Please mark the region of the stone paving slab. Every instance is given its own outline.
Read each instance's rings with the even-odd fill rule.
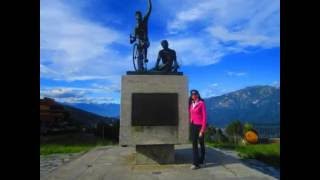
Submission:
[[[96,148],[77,158],[67,163],[62,165],[41,178],[44,180],[93,180],[172,180],[217,180],[222,179],[226,180],[241,179],[251,179],[260,180],[279,179],[279,173],[267,173],[245,163],[240,159],[235,156],[230,155],[214,148],[206,148],[206,167],[195,170],[190,170],[190,166],[192,162],[192,144],[184,144],[182,145],[175,145],[175,164],[165,165],[135,165],[135,148],[133,147],[109,146]]]
[[[40,178],[44,177],[59,167],[69,162],[84,154],[82,153],[72,153],[68,154],[53,154],[44,156],[40,156]]]

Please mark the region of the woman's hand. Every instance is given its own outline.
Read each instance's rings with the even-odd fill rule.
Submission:
[[[204,135],[203,134],[202,132],[199,132],[199,136],[200,138]]]

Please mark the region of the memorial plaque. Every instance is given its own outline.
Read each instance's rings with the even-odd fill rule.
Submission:
[[[132,126],[178,126],[178,93],[132,93]]]

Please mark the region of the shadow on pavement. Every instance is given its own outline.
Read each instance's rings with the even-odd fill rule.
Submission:
[[[275,172],[271,169],[267,170],[264,168],[257,166],[256,164],[250,163],[250,161],[238,159],[229,155],[227,155],[219,151],[209,147],[206,147],[205,163],[206,165],[202,168],[207,168],[217,166],[229,164],[240,163],[248,167],[269,175],[277,179],[279,179],[279,173]],[[191,148],[176,149],[175,152],[175,163],[178,164],[189,164],[191,165],[193,161],[192,158],[192,148],[190,147]],[[263,167],[263,163],[259,163],[262,165]]]

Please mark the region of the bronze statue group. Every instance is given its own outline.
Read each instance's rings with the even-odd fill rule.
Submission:
[[[151,13],[152,7],[151,0],[148,0],[148,9],[144,17],[140,11],[136,11],[135,16],[137,24],[134,30],[134,34],[130,36],[130,44],[136,42],[133,54],[133,61],[136,71],[141,72],[177,72],[179,66],[177,62],[176,53],[175,51],[169,48],[169,44],[167,40],[162,40],[160,45],[164,48],[159,51],[155,66],[155,67],[148,71],[145,65],[148,61],[147,56],[147,51],[150,45],[148,37],[148,20]],[[137,63],[137,69],[136,65]]]

